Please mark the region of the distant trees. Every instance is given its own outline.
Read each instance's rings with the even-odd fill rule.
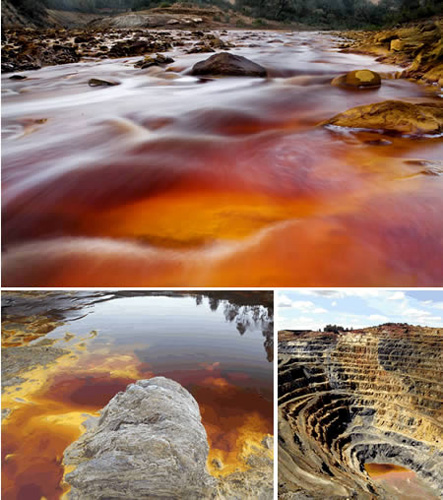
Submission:
[[[88,12],[99,12],[104,10],[113,11],[138,10],[147,9],[157,7],[167,7],[177,2],[179,0],[45,0],[50,8],[61,10]],[[194,0],[187,2],[191,5],[217,5],[222,8],[233,7],[225,0]],[[37,1],[35,0],[21,0],[24,1]]]
[[[326,332],[331,332],[339,334],[337,333],[344,332],[353,331],[354,328],[353,327],[349,328],[347,328],[337,325],[333,325],[329,324],[325,326],[323,331]]]
[[[44,24],[44,19],[46,16],[46,9],[47,5],[46,0],[11,0],[11,4],[16,8],[18,12],[22,13],[26,17],[32,19],[35,24],[38,25],[41,23]]]
[[[237,0],[236,7],[243,13],[254,17],[271,19],[286,22],[299,22],[310,25],[328,28],[345,28],[378,26],[426,17],[442,13],[443,7],[441,0],[381,0],[377,6],[368,0],[313,0],[309,2],[305,0]]]
[[[52,9],[72,11],[86,12],[90,13],[99,11],[103,9],[114,10],[119,11],[128,10],[132,4],[133,0],[45,0],[48,7]]]
[[[416,19],[425,18],[434,15],[443,13],[443,4],[441,1],[433,0],[401,0],[399,8],[398,17],[398,22],[410,21]]]
[[[347,330],[343,327],[338,325],[333,325],[329,324],[324,327],[324,332],[330,332],[337,333],[346,331]]]
[[[376,5],[368,0],[294,0],[236,0],[234,6],[226,0],[191,0],[187,2],[180,2],[196,5],[215,5],[224,9],[235,9],[244,14],[262,20],[257,26],[265,24],[264,19],[269,19],[289,23],[296,22],[321,28],[334,29],[369,27],[379,27],[386,24],[394,24],[424,18],[443,13],[443,2],[439,0],[382,0]],[[44,14],[45,8],[84,12],[116,12],[128,10],[139,10],[175,4],[178,0],[11,0],[12,4],[19,10],[33,17]]]

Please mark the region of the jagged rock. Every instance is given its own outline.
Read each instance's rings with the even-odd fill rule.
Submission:
[[[109,57],[126,57],[143,55],[147,53],[152,53],[154,50],[159,52],[168,50],[173,47],[169,41],[165,41],[161,40],[130,40],[117,42],[109,49]]]
[[[403,49],[404,45],[404,44],[400,39],[396,38],[396,39],[391,40],[390,45],[390,50],[393,51],[400,51]]]
[[[442,424],[440,419],[443,385],[441,381],[442,329],[388,323],[381,326],[339,333],[299,331],[279,332],[279,480],[284,498],[355,498],[366,500],[376,498],[387,500],[394,498],[384,485],[371,479],[364,467],[366,463],[392,464],[409,469],[435,493],[443,490],[443,481],[440,471],[443,466]]]
[[[381,84],[381,78],[379,74],[370,70],[365,69],[361,70],[357,70],[350,72],[346,74],[333,79],[331,83],[336,86],[345,87],[355,88],[360,89],[370,89],[379,88]]]
[[[440,134],[443,130],[443,104],[435,102],[428,102],[417,104],[399,101],[390,100],[352,108],[331,118],[319,125],[333,125],[343,127],[357,128],[386,131],[409,135]]]
[[[156,57],[147,56],[142,60],[139,61],[134,64],[134,66],[139,68],[144,69],[157,65],[162,65],[169,64],[174,62],[174,59],[170,57],[165,56],[162,54],[156,54]]]
[[[204,44],[201,45],[197,44],[187,51],[188,54],[201,53],[208,53],[215,52],[215,50],[208,45]]]
[[[195,64],[192,69],[191,74],[198,76],[202,75],[223,76],[242,76],[265,77],[267,73],[265,68],[251,61],[244,57],[224,52],[215,54],[204,61],[201,61]]]
[[[440,86],[443,85],[443,39],[442,35],[443,25],[443,19],[437,18],[412,25],[407,25],[393,29],[384,30],[380,32],[371,32],[355,31],[346,33],[347,38],[354,39],[349,47],[342,50],[346,52],[355,52],[374,55],[378,61],[390,64],[396,64],[406,68],[401,74],[401,78],[410,78],[433,82],[438,82]]]
[[[115,86],[120,84],[118,82],[102,80],[102,79],[93,78],[88,81],[88,85],[92,87],[109,86]]]
[[[209,45],[214,48],[219,49],[225,49],[229,48],[229,45],[227,44],[222,40],[221,39],[214,36],[213,38],[209,39],[209,37],[207,37],[209,40]]]
[[[196,499],[210,496],[215,481],[206,471],[206,462],[209,449],[197,402],[180,384],[162,377],[156,377],[149,380],[141,380],[128,386],[125,392],[118,393],[101,412],[101,416],[88,425],[89,429],[75,442],[66,449],[64,455],[64,466],[75,466],[74,471],[66,475],[65,480],[72,486],[68,497],[73,500],[96,500],[100,498],[135,500],[158,498],[179,499]]]

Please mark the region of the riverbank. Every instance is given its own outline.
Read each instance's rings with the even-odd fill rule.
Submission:
[[[379,62],[398,65],[404,69],[400,71],[398,76],[426,83],[433,83],[443,87],[443,18],[435,18],[428,20],[399,27],[374,31],[348,31],[341,34],[346,40],[341,46],[343,52],[356,53],[375,56]]]

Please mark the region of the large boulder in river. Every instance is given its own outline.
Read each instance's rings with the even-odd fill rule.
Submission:
[[[333,125],[341,127],[345,127],[366,129],[410,135],[439,134],[443,132],[443,104],[438,102],[428,102],[417,104],[406,102],[390,100],[352,108],[331,118],[319,125]]]
[[[352,71],[344,75],[334,78],[331,83],[335,86],[360,89],[370,89],[379,88],[381,84],[381,78],[379,74],[370,70],[365,69],[359,70]]]
[[[191,74],[197,76],[239,76],[262,77],[266,77],[267,73],[265,68],[242,56],[231,54],[227,52],[220,52],[203,61],[196,63],[191,70]]]
[[[68,498],[78,500],[116,499],[137,500],[156,498],[181,499],[197,499],[211,496],[214,480],[205,469],[209,450],[206,433],[202,424],[198,404],[189,392],[176,382],[162,377],[156,377],[149,380],[141,380],[128,386],[125,392],[118,393],[101,412],[101,416],[87,421],[85,425],[89,430],[64,451],[64,464],[68,469],[75,468],[65,476],[65,480],[71,487]]]

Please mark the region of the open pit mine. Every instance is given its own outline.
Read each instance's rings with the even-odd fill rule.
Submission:
[[[443,489],[443,464],[442,365],[442,329],[396,324],[386,324],[376,327],[341,332],[279,331],[279,499],[356,498],[360,500],[377,498],[386,499],[438,499]]]

